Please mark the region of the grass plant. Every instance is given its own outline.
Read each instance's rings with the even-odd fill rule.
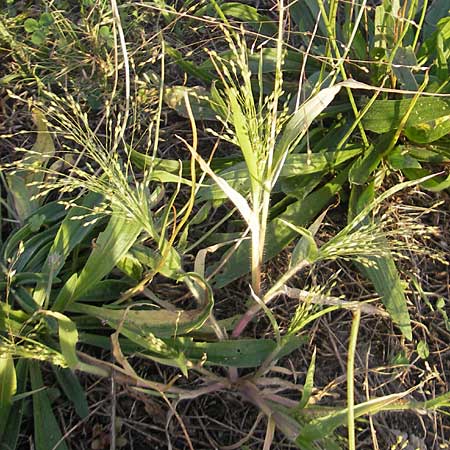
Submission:
[[[70,434],[55,412],[55,391],[65,397],[83,424],[93,414],[90,399],[81,382],[89,376],[112,381],[112,418],[118,414],[115,391],[121,385],[150,407],[153,397],[166,406],[165,433],[168,448],[173,448],[169,429],[174,418],[187,448],[194,449],[196,440],[179,407],[220,393],[226,403],[235,397],[258,410],[258,420],[248,436],[229,448],[243,448],[261,422],[266,424],[260,448],[298,448],[302,449],[367,448],[360,438],[368,429],[365,418],[389,412],[424,412],[446,418],[450,404],[448,385],[439,393],[427,391],[429,384],[446,376],[429,366],[430,351],[411,316],[410,292],[401,269],[404,261],[419,258],[447,268],[446,256],[424,243],[439,239],[440,228],[416,219],[435,214],[435,207],[412,207],[399,224],[389,203],[410,188],[447,196],[449,89],[445,73],[450,53],[447,16],[414,1],[400,4],[385,0],[372,13],[366,2],[310,1],[289,3],[279,0],[273,11],[262,11],[249,4],[211,0],[202,2],[96,3],[87,0],[78,4],[56,1],[28,12],[10,3],[0,15],[0,40],[5,57],[0,85],[13,111],[29,108],[34,112],[34,133],[19,122],[4,133],[1,140],[16,150],[13,158],[3,153],[0,174],[6,196],[2,201],[2,240],[0,248],[0,449],[22,448],[22,431],[33,421],[33,444],[37,450],[73,448]],[[360,342],[364,320],[374,317],[395,325],[402,348],[417,344],[418,357],[425,366],[422,378],[391,394],[359,396]],[[324,401],[316,384],[321,355],[317,350],[303,353],[304,384],[298,383],[297,371],[288,367],[324,322],[340,313],[350,321],[344,343],[346,392],[340,401]],[[315,282],[328,263],[350,268],[374,287],[367,298],[354,298],[338,271],[330,281]],[[200,21],[216,39],[208,40],[202,61],[183,58],[183,34],[205,32],[194,27]],[[328,233],[337,197],[345,217]],[[118,427],[113,419],[108,433],[110,448],[119,448]],[[275,272],[271,260],[282,252],[290,256]],[[226,291],[238,278],[240,305]],[[92,75],[85,77],[78,61],[92,61]],[[435,308],[446,321],[444,298]],[[278,305],[285,299],[289,313],[281,315]],[[140,368],[146,365],[154,370],[147,377]],[[154,28],[149,36],[146,24],[151,18]],[[419,295],[427,296],[415,277]],[[388,366],[395,380],[396,364]],[[344,295],[335,296],[336,284]]]

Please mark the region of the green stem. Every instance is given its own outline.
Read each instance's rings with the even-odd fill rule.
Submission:
[[[358,308],[354,312],[350,336],[347,365],[347,404],[348,444],[349,450],[356,450],[355,428],[354,405],[354,364],[356,347],[358,335],[361,314],[361,310]]]

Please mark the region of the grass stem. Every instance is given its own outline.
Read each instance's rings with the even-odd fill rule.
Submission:
[[[350,337],[347,365],[347,409],[348,411],[347,415],[348,437],[348,450],[356,450],[354,406],[354,364],[357,340],[361,315],[361,311],[359,308],[354,311]]]

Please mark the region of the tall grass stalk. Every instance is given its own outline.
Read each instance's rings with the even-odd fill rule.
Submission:
[[[347,363],[347,407],[348,413],[347,417],[348,435],[348,446],[349,450],[356,450],[355,427],[354,406],[354,368],[356,347],[361,315],[361,309],[359,307],[354,311],[351,329]]]

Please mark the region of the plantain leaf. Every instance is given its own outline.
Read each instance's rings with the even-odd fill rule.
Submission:
[[[302,104],[289,120],[281,133],[281,135],[275,147],[274,156],[274,167],[276,168],[283,163],[288,151],[293,149],[306,132],[313,121],[333,100],[340,90],[343,85],[337,84],[336,85],[323,89],[318,93]]]
[[[47,450],[51,449],[58,450],[69,450],[64,441],[57,421],[53,412],[49,397],[43,381],[42,374],[37,361],[30,361],[30,376],[32,388],[35,392],[33,396],[34,439],[34,443],[36,450]]]
[[[268,73],[272,73],[276,71],[277,61],[277,50],[274,48],[265,48],[257,53],[248,52],[247,57],[248,67],[253,74],[257,74],[260,70],[260,63],[261,65],[261,71],[263,74]],[[300,72],[302,65],[302,54],[297,51],[287,50],[284,54],[284,62],[281,70],[291,73],[296,73]],[[234,52],[230,51],[226,51],[219,54],[218,57],[223,61],[228,61],[233,59]],[[208,59],[200,65],[200,69],[208,71],[214,70],[214,64]]]
[[[327,151],[318,153],[306,154],[294,154],[288,155],[283,166],[279,177],[281,191],[287,184],[286,179],[313,174],[317,174],[323,171],[332,171],[338,166],[351,159],[361,154],[361,148],[338,151]],[[220,177],[227,181],[229,185],[242,194],[250,192],[250,181],[248,175],[248,171],[242,161],[223,171],[218,173]],[[217,184],[212,183],[211,185],[200,188],[198,196],[200,201],[213,200],[227,198],[222,189]],[[295,178],[294,186],[299,184],[299,181]],[[277,187],[273,190],[276,191]]]

